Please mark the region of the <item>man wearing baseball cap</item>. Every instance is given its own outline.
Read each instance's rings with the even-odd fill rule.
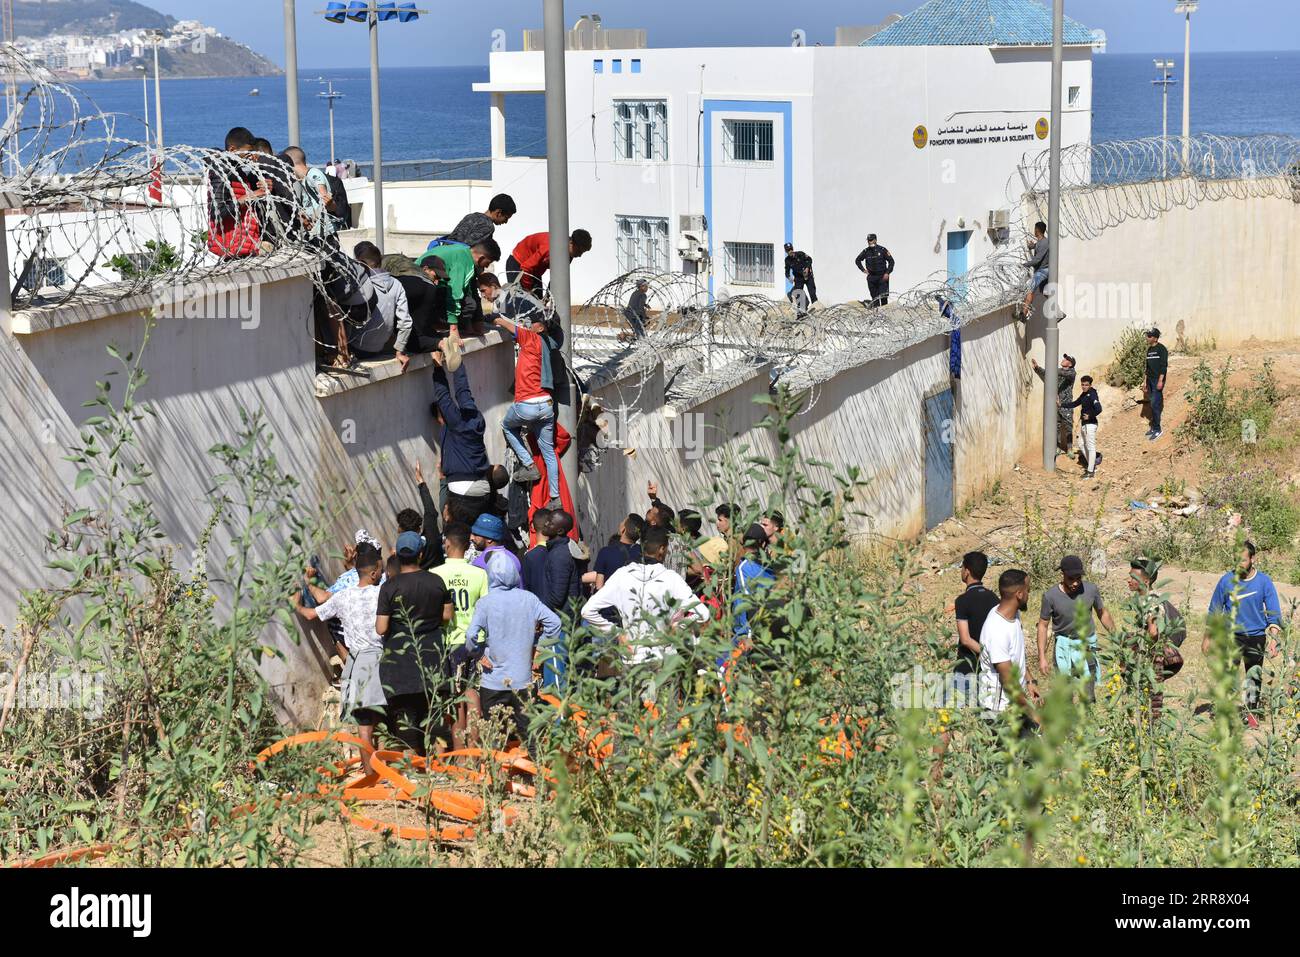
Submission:
[[[1150,404],[1151,426],[1146,435],[1149,441],[1155,441],[1162,436],[1161,420],[1163,408],[1163,393],[1165,388],[1168,366],[1168,349],[1160,342],[1161,330],[1153,327],[1146,332],[1147,349],[1144,391]]]
[[[433,736],[451,742],[442,714],[448,698],[444,654],[444,624],[453,620],[453,599],[442,578],[422,570],[419,559],[426,541],[418,532],[408,531],[399,534],[396,545],[400,574],[389,577],[380,589],[376,609],[375,631],[383,640],[383,652],[380,663],[380,680],[387,698],[386,723],[390,731],[417,754],[425,755]]]
[[[1081,559],[1074,555],[1067,555],[1060,561],[1061,582],[1048,589],[1043,595],[1037,632],[1040,672],[1045,676],[1051,673],[1053,664],[1062,673],[1086,678],[1089,696],[1095,698],[1095,683],[1100,680],[1100,669],[1097,657],[1097,636],[1092,613],[1097,612],[1109,633],[1114,633],[1115,625],[1112,617],[1105,607],[1099,590],[1095,584],[1084,581],[1085,568]],[[1055,640],[1054,652],[1050,655],[1047,646],[1048,627]]]
[[[1064,352],[1060,358],[1057,376],[1058,440],[1058,449],[1068,455],[1073,449],[1074,409],[1072,405],[1073,389],[1076,376],[1076,358]],[[1045,371],[1036,359],[1031,358],[1031,364],[1036,374],[1045,381]]]
[[[486,571],[488,560],[491,554],[498,551],[503,552],[511,558],[522,580],[522,565],[518,557],[506,546],[507,532],[504,520],[500,516],[490,513],[485,513],[480,515],[471,528],[471,541],[477,553],[470,564]]]

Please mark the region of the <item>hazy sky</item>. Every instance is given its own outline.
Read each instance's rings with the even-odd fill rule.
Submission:
[[[785,45],[793,28],[804,28],[811,42],[833,43],[835,26],[878,22],[891,12],[906,13],[920,5],[920,0],[814,0],[806,3],[772,0],[568,0],[565,13],[569,22],[588,12],[600,13],[607,27],[647,27],[651,46],[730,45]],[[523,28],[540,26],[542,0],[487,0],[475,3],[429,0],[417,5],[435,12],[411,24],[381,23],[381,62],[387,66],[486,64],[491,35],[495,29],[505,30],[509,49],[520,49]],[[1200,12],[1193,16],[1193,49],[1207,51],[1300,50],[1300,18],[1297,0],[1202,0]],[[1183,22],[1173,12],[1174,0],[1066,0],[1066,15],[1108,33],[1110,53],[1171,52],[1183,49]],[[155,8],[179,18],[198,18],[284,65],[281,3],[276,0],[143,0]],[[370,62],[365,27],[359,23],[330,24],[314,13],[325,8],[325,0],[298,0],[299,63],[304,68],[365,66]]]

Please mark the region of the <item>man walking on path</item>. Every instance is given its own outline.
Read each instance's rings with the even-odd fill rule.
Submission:
[[[1208,611],[1211,616],[1224,616],[1229,620],[1239,653],[1236,657],[1243,662],[1246,670],[1245,695],[1247,724],[1252,728],[1258,726],[1259,701],[1266,648],[1270,655],[1277,653],[1276,638],[1281,634],[1281,602],[1275,585],[1269,576],[1255,567],[1256,546],[1247,540],[1243,545],[1238,568],[1223,575],[1213,592]],[[1212,646],[1208,630],[1202,642],[1202,653],[1208,655]]]
[[[1070,455],[1073,450],[1073,426],[1074,414],[1071,402],[1076,373],[1076,359],[1068,354],[1062,354],[1058,371],[1058,450]],[[1034,358],[1030,360],[1036,374],[1045,381],[1045,371]]]
[[[1153,669],[1156,683],[1162,684],[1181,670],[1184,661],[1179,650],[1185,639],[1187,631],[1184,618],[1175,605],[1154,591],[1159,572],[1159,562],[1151,558],[1140,557],[1132,560],[1128,587],[1137,598],[1140,634],[1136,651],[1153,653]],[[1163,692],[1152,689],[1150,696],[1150,717],[1152,722],[1158,722],[1163,710]]]
[[[644,337],[648,318],[647,311],[649,284],[647,279],[642,278],[637,281],[636,286],[624,310],[624,316],[632,330],[633,338],[640,338]]]
[[[1054,660],[1056,669],[1065,674],[1086,677],[1089,698],[1095,697],[1095,685],[1100,679],[1100,668],[1097,656],[1098,639],[1092,613],[1096,611],[1108,633],[1115,633],[1115,622],[1105,606],[1097,585],[1084,581],[1084,566],[1080,557],[1071,555],[1063,558],[1060,563],[1062,581],[1048,589],[1043,595],[1037,632],[1040,672],[1045,676],[1051,673]],[[1050,626],[1055,642],[1054,653],[1050,655],[1046,644]],[[1080,606],[1085,617],[1079,618]]]
[[[1098,416],[1103,410],[1091,376],[1083,376],[1080,380],[1082,390],[1077,400],[1062,403],[1062,411],[1069,410],[1071,417],[1073,408],[1079,407],[1081,411],[1081,438],[1086,468],[1084,477],[1090,479],[1095,477],[1096,466],[1100,463],[1102,456],[1097,451]]]
[[[977,671],[981,650],[981,632],[990,612],[1001,603],[1001,598],[983,585],[983,579],[988,569],[988,558],[983,552],[969,552],[962,559],[961,578],[965,591],[955,599],[955,615],[958,635],[957,658],[954,674],[962,679],[963,690],[969,685]]]
[[[784,263],[785,278],[793,284],[787,298],[795,304],[799,316],[805,315],[818,300],[813,269],[813,260],[804,252],[795,250],[793,244],[785,243],[786,256]]]
[[[1159,439],[1162,434],[1161,422],[1163,407],[1163,394],[1165,387],[1168,368],[1168,349],[1160,341],[1161,333],[1158,328],[1152,328],[1146,332],[1147,347],[1144,391],[1150,404],[1151,418],[1151,427],[1145,436],[1151,441]]]
[[[981,630],[978,688],[980,704],[988,717],[994,717],[1006,710],[1014,702],[1022,709],[1029,722],[1024,729],[1032,729],[1037,723],[1037,717],[1025,693],[1029,682],[1025,651],[1025,641],[1020,615],[1028,606],[1028,575],[1023,571],[1013,569],[1003,572],[999,579],[999,603],[987,616]]]
[[[888,249],[878,244],[876,233],[872,233],[867,238],[868,245],[855,260],[855,264],[860,271],[866,274],[871,298],[862,302],[873,309],[888,304],[890,295],[889,286],[890,277],[895,267],[895,261]]]

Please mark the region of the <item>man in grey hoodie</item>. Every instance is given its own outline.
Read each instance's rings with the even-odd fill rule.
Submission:
[[[353,257],[364,268],[373,294],[369,301],[369,314],[366,322],[359,328],[350,328],[348,337],[350,348],[362,358],[373,357],[385,351],[391,342],[404,372],[409,362],[406,347],[412,331],[412,320],[403,286],[396,278],[382,269],[382,255],[372,242],[364,241],[355,245]]]
[[[534,754],[520,694],[531,685],[537,626],[541,626],[543,649],[561,639],[561,620],[532,593],[522,588],[517,563],[508,555],[500,552],[490,555],[487,564],[489,592],[476,603],[466,637],[466,650],[472,656],[484,648],[480,697],[483,717],[488,717],[494,708],[504,708],[510,711],[520,741]]]

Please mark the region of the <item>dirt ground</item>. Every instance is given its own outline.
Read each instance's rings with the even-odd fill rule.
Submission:
[[[1072,496],[1074,521],[1085,524],[1101,509],[1099,540],[1106,550],[1106,574],[1089,576],[1101,586],[1105,599],[1119,611],[1127,595],[1128,560],[1145,524],[1159,521],[1160,510],[1134,508],[1131,502],[1157,503],[1167,482],[1183,483],[1195,501],[1198,486],[1208,478],[1205,452],[1177,434],[1190,413],[1186,392],[1197,364],[1204,358],[1216,372],[1231,355],[1234,371],[1229,384],[1248,387],[1268,356],[1272,358],[1282,400],[1269,436],[1293,435],[1300,430],[1300,342],[1270,343],[1252,341],[1235,348],[1180,353],[1171,348],[1161,439],[1148,442],[1140,389],[1129,392],[1105,384],[1105,369],[1080,369],[1078,373],[1094,375],[1102,405],[1097,446],[1105,456],[1094,480],[1086,480],[1076,460],[1059,455],[1055,474],[1044,472],[1039,451],[1029,452],[983,501],[933,530],[923,542],[921,587],[923,608],[940,613],[961,590],[959,564],[964,552],[981,549],[991,556],[990,581],[1017,553],[1024,539],[1026,503],[1038,500],[1047,526],[1065,521]],[[1204,686],[1207,672],[1200,650],[1203,620],[1213,589],[1223,572],[1194,571],[1165,565],[1161,576],[1173,601],[1188,614],[1190,634],[1182,650],[1187,666],[1169,685],[1169,693],[1182,695]],[[1279,587],[1285,616],[1292,602],[1300,603],[1300,589],[1286,582],[1294,552],[1259,556]],[[1265,453],[1258,461],[1284,479],[1300,485],[1300,444],[1283,442],[1283,451]],[[1023,616],[1031,668],[1038,675],[1035,633],[1039,596],[1056,578],[1033,584],[1029,611]],[[951,614],[943,619],[951,627]]]

